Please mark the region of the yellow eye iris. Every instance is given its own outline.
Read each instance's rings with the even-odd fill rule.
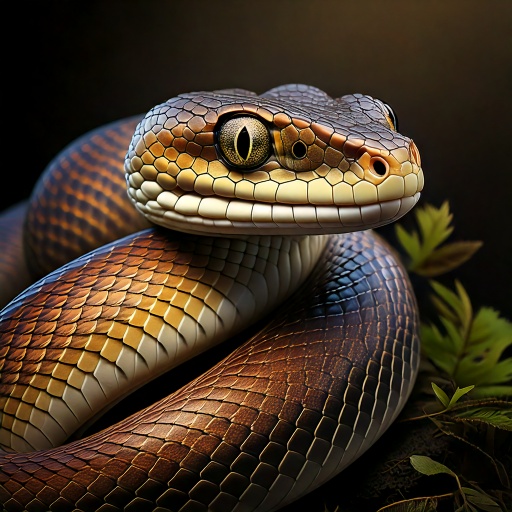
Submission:
[[[260,165],[266,161],[269,155],[271,146],[269,133],[265,125],[259,120],[253,117],[247,116],[238,116],[230,119],[223,123],[220,128],[218,134],[218,143],[222,154],[228,163],[236,167],[248,169],[256,167]]]

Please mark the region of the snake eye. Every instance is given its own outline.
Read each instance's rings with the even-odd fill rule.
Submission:
[[[392,108],[386,103],[382,102],[386,112],[386,116],[391,128],[395,131],[398,131],[398,118],[396,114]]]
[[[259,120],[253,117],[247,116],[240,116],[231,118],[224,122],[220,127],[217,135],[218,139],[218,144],[222,154],[228,163],[238,168],[249,169],[259,166],[266,161],[269,155],[271,146],[269,133],[265,125]]]

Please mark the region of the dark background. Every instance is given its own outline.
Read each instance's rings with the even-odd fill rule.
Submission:
[[[10,175],[15,186],[2,186],[0,210],[27,196],[41,171],[59,150],[79,135],[104,123],[149,110],[153,106],[181,92],[240,86],[260,93],[281,83],[300,82],[317,86],[334,96],[355,92],[369,93],[391,104],[399,116],[401,131],[415,140],[422,156],[426,185],[422,200],[438,206],[448,199],[455,219],[455,239],[484,240],[484,247],[457,274],[476,306],[490,305],[512,318],[511,267],[512,138],[511,121],[512,65],[512,3],[506,0],[469,1],[465,0],[413,2],[409,0],[367,1],[309,1],[291,0],[251,2],[233,1],[92,1],[82,2],[17,2],[3,26],[13,29],[4,45],[3,99],[8,113],[3,136],[3,176]]]

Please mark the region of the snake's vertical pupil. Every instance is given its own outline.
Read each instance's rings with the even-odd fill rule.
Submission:
[[[251,141],[250,136],[246,127],[244,126],[239,132],[237,136],[235,146],[238,153],[243,160],[247,160],[250,153],[251,145]]]
[[[237,116],[229,119],[222,123],[217,132],[217,138],[218,148],[225,160],[230,165],[238,168],[250,170],[259,166],[267,160],[270,154],[271,147],[269,131],[264,123],[255,117],[251,116]]]

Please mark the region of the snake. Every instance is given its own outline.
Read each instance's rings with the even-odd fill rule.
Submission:
[[[416,143],[398,131],[397,116],[388,104],[367,94],[349,94],[336,98],[309,84],[284,84],[259,94],[239,88],[182,93],[150,109],[145,115],[124,118],[86,133],[59,153],[42,174],[28,201],[9,214],[15,257],[30,277],[28,287],[18,291],[15,272],[4,262],[0,330],[0,498],[5,511],[271,511],[293,503],[342,472],[373,445],[397,418],[412,391],[419,365],[418,309],[411,282],[398,254],[375,229],[403,217],[418,202],[424,179]],[[130,400],[130,394],[157,377],[164,397],[92,433],[87,429],[107,411]],[[186,368],[188,382],[175,382],[172,369]],[[212,366],[194,374],[194,361],[202,357]],[[230,349],[216,356],[224,345]]]

